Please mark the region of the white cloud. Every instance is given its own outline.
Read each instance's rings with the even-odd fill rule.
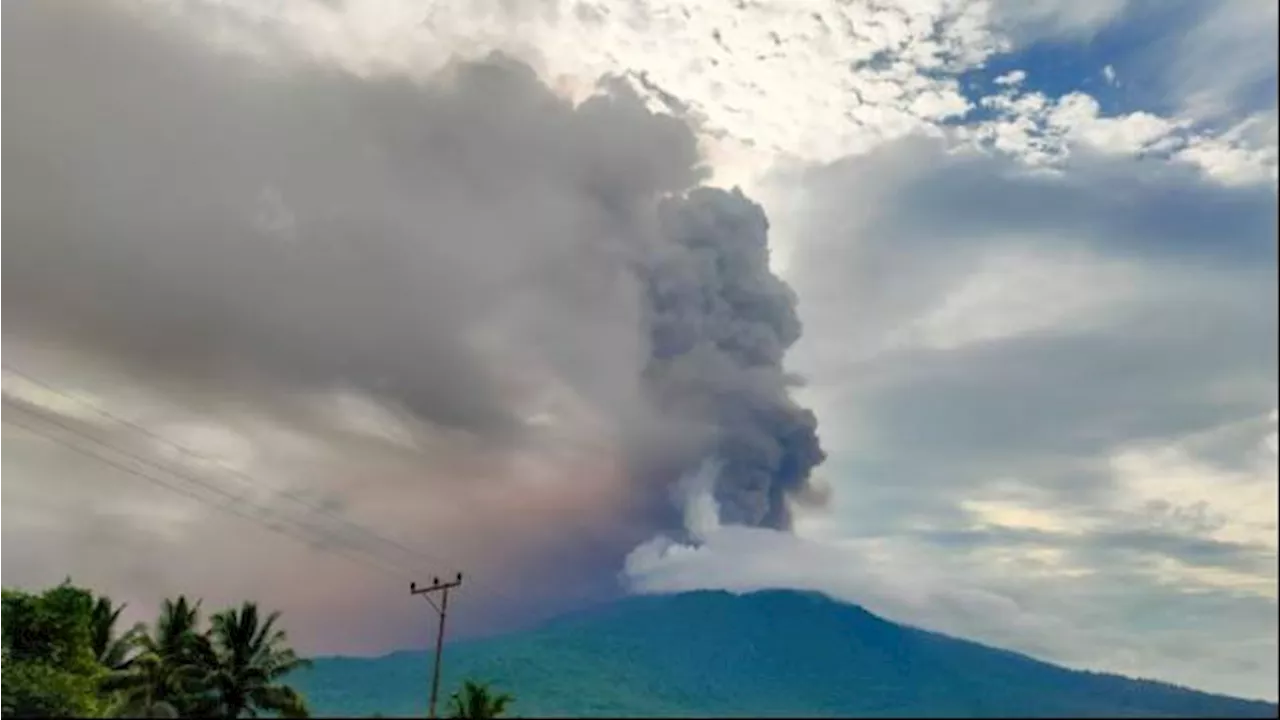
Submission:
[[[1105,116],[1096,98],[1077,90],[1053,100],[1036,91],[1021,91],[1014,85],[1000,93],[982,98],[982,106],[996,113],[995,119],[959,129],[956,135],[1037,166],[1054,167],[1069,157],[1074,149],[1111,155],[1151,157],[1191,165],[1215,180],[1232,185],[1265,183],[1276,184],[1277,172],[1276,111],[1255,113],[1217,132],[1204,131],[1190,118],[1168,118],[1142,111]]]
[[[995,84],[1005,86],[1015,86],[1019,85],[1025,80],[1027,75],[1025,71],[1019,70],[1013,70],[998,77],[993,81]]]
[[[1076,92],[1060,98],[1047,116],[1046,123],[1052,130],[1062,133],[1069,140],[1076,140],[1102,152],[1118,154],[1136,154],[1169,135],[1176,126],[1165,119],[1143,112],[1137,112],[1118,117],[1101,117],[1098,102],[1090,96]]]
[[[1197,136],[1176,152],[1175,157],[1204,169],[1207,174],[1227,184],[1244,185],[1269,182],[1275,186],[1278,176],[1278,149],[1280,145],[1277,141],[1278,116],[1274,108],[1268,112],[1261,112],[1244,118],[1217,135],[1209,134]]]

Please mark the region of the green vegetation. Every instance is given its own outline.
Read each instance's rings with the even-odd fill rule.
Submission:
[[[108,676],[108,671],[99,663],[94,651],[94,597],[86,591],[64,584],[38,595],[4,590],[2,600],[3,674],[2,693],[3,716],[20,717],[77,716],[101,716],[110,706],[109,696],[98,691]]]
[[[502,717],[513,700],[509,694],[493,694],[488,685],[467,680],[460,691],[451,695],[449,717],[482,720]]]
[[[278,627],[279,612],[262,616],[253,602],[213,614],[207,627],[202,624],[200,602],[181,597],[165,601],[153,629],[141,624],[119,634],[116,628],[123,606],[67,582],[38,594],[6,589],[3,593],[3,717],[242,717],[266,714],[284,717],[306,717],[309,712],[301,694],[281,680],[306,664],[287,645],[286,633]]]

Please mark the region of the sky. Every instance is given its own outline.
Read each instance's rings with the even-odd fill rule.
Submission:
[[[215,607],[250,597],[282,610],[301,652],[373,654],[426,643],[431,619],[404,586],[466,571],[450,625],[462,634],[495,632],[628,592],[787,587],[819,590],[891,618],[1080,668],[1113,671],[1250,697],[1277,699],[1277,7],[1261,0],[981,0],[653,2],[313,0],[119,0],[104,3],[6,2],[2,32],[10,103],[5,140],[3,583],[37,588],[70,576],[129,602],[131,619],[147,619],[163,596],[186,592]]]

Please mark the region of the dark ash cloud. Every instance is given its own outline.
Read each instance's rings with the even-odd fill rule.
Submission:
[[[790,527],[789,496],[806,493],[810,470],[825,458],[817,441],[815,415],[790,399],[791,379],[781,372],[783,353],[801,336],[793,291],[768,270],[767,223],[763,211],[739,194],[700,188],[682,202],[663,205],[664,235],[675,240],[680,251],[666,254],[647,273],[653,351],[645,375],[663,410],[679,417],[696,417],[708,423],[717,439],[715,455],[724,463],[718,476],[717,499],[728,522],[783,528]],[[686,463],[682,475],[694,467]]]

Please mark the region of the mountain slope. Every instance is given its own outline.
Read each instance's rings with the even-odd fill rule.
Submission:
[[[456,688],[465,676],[485,680],[517,696],[514,713],[524,716],[759,716],[994,717],[1015,715],[1049,717],[1277,717],[1274,705],[1206,694],[1158,683],[1068,670],[1013,653],[890,623],[861,609],[810,593],[767,591],[738,596],[716,591],[636,598],[550,622],[539,629],[503,637],[452,644],[446,650],[441,694]],[[294,678],[319,715],[424,715],[430,666],[427,653],[405,652],[374,659],[318,658],[314,667]]]

